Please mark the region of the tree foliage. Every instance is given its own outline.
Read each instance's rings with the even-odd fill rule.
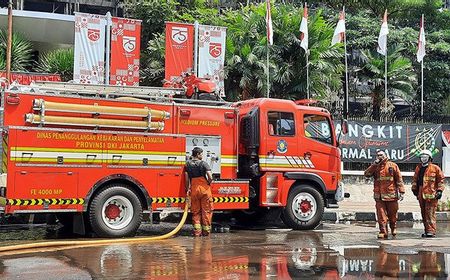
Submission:
[[[59,49],[51,51],[41,56],[39,65],[38,70],[47,73],[58,73],[61,77],[62,81],[68,81],[72,80],[73,76],[74,60],[74,51],[73,47],[68,49]]]
[[[25,71],[31,66],[32,62],[32,46],[31,42],[22,35],[18,33],[13,32],[11,46],[11,71]],[[0,30],[0,70],[6,70],[7,42],[8,34],[6,30]]]
[[[329,46],[340,8],[346,4],[347,50],[349,62],[350,96],[378,96],[384,86],[381,79],[384,74],[384,60],[375,51],[383,12],[388,9],[389,28],[388,43],[390,47],[388,73],[391,77],[388,82],[390,99],[397,97],[409,102],[420,113],[420,65],[416,60],[418,33],[421,14],[425,14],[427,53],[424,60],[425,109],[434,114],[444,113],[450,106],[450,38],[450,11],[441,9],[442,1],[436,0],[344,0],[340,1],[322,0],[311,0],[309,14],[309,45],[310,89],[311,95],[329,107],[337,101],[342,101],[344,82],[343,44]],[[144,0],[126,8],[127,16],[143,19],[143,41],[145,48],[142,55],[144,84],[159,86],[164,75],[164,21],[175,21],[192,23],[196,20],[201,24],[227,26],[226,57],[225,67],[227,99],[232,100],[265,96],[267,91],[267,64],[270,74],[270,97],[297,99],[306,98],[306,62],[304,50],[300,48],[299,31],[303,1],[293,0],[272,0],[272,18],[274,30],[274,45],[267,48],[265,13],[265,1],[218,1],[210,0],[168,1]],[[381,98],[372,98],[375,110],[379,107]],[[447,106],[433,106],[437,102],[448,104]],[[364,83],[371,83],[374,87],[360,86]],[[269,51],[269,65],[267,61],[267,51]]]

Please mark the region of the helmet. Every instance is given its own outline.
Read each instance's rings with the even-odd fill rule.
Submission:
[[[425,149],[421,151],[420,154],[421,155],[427,155],[431,158],[433,157],[431,151],[427,149]]]

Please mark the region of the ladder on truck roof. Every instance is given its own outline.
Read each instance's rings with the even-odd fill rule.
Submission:
[[[38,81],[40,82],[35,82],[29,87],[38,89],[39,92],[65,94],[69,93],[76,94],[87,94],[106,97],[106,98],[111,95],[116,96],[128,96],[151,97],[162,97],[171,98],[177,95],[184,95],[184,90],[180,88],[149,87],[141,87],[106,85],[79,84],[60,82],[50,82]]]
[[[185,94],[184,89],[180,88],[150,87],[145,87],[141,86],[137,87],[129,86],[105,85],[98,85],[80,84],[61,82],[52,82],[38,81],[40,82],[35,82],[28,86],[16,85],[11,85],[9,91],[27,91],[50,94],[68,94],[89,96],[103,98],[132,97],[146,100],[150,100],[160,102],[172,102],[192,104],[211,105],[215,106],[220,105],[227,105],[231,103],[222,100],[218,101],[202,100],[182,98]]]

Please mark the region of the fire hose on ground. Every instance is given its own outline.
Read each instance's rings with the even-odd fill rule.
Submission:
[[[176,234],[182,227],[185,224],[189,210],[190,204],[189,198],[186,198],[186,202],[182,218],[176,228],[169,232],[161,236],[141,237],[124,238],[108,239],[86,240],[57,241],[52,241],[31,243],[14,245],[0,247],[0,256],[15,254],[31,253],[36,252],[60,250],[103,245],[131,243],[140,243],[165,239],[169,238]]]

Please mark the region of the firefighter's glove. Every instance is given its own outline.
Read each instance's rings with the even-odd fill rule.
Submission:
[[[399,201],[403,201],[404,197],[405,194],[403,193],[399,193],[399,199],[398,197]]]
[[[441,199],[442,197],[442,192],[443,191],[439,190],[436,192],[436,196],[435,194],[436,199]]]
[[[414,190],[412,191],[414,195],[415,196],[417,197],[418,195],[418,190]]]

